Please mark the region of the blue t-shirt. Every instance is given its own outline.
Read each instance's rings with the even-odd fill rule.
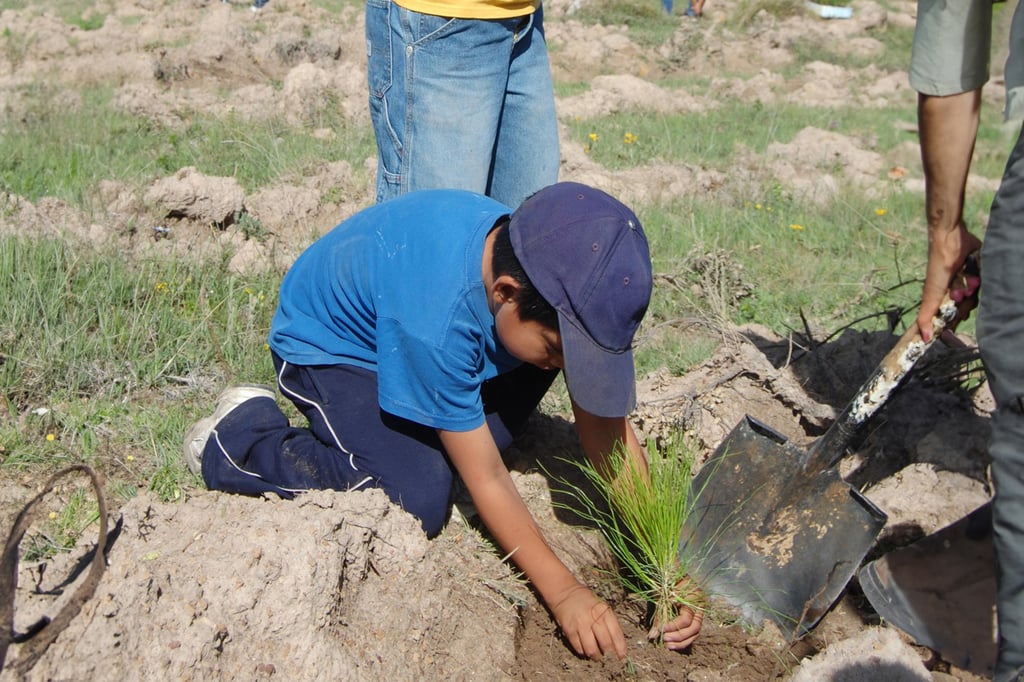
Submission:
[[[482,279],[482,261],[485,238],[498,220],[511,212],[509,208],[485,196],[458,190],[429,190],[410,193],[363,210],[337,226],[302,253],[284,277],[269,337],[270,347],[283,359],[298,366],[350,364],[378,373],[380,408],[390,413],[431,427],[454,431],[469,431],[485,422],[479,386],[485,381],[520,364],[498,342]]]

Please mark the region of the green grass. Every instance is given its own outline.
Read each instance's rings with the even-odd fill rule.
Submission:
[[[278,117],[245,122],[236,116],[222,118],[195,114],[180,127],[169,127],[116,108],[110,88],[91,88],[78,93],[76,105],[65,106],[61,98],[69,96],[45,84],[29,86],[22,93],[24,112],[21,117],[0,121],[0,127],[7,133],[0,137],[0,188],[34,201],[49,195],[82,207],[92,207],[96,188],[102,179],[118,180],[142,186],[190,165],[207,175],[235,177],[246,191],[251,192],[284,177],[302,176],[324,162],[344,160],[357,167],[375,150],[371,129],[346,124],[335,102],[325,101],[309,112],[305,126],[294,128]],[[311,132],[321,127],[347,131],[330,144],[313,136]]]
[[[331,14],[338,15],[342,14],[347,8],[353,8],[362,11],[366,4],[358,0],[314,0],[313,4]]]
[[[859,69],[870,67],[874,69],[904,71],[909,67],[909,58],[913,36],[913,27],[883,23],[881,25],[869,27],[864,33],[864,37],[878,41],[880,48],[862,53],[851,52],[848,45],[835,42],[828,39],[820,39],[798,38],[792,45],[797,64],[803,64],[814,61],[842,64],[848,68]],[[822,0],[818,0],[818,4],[831,4]]]
[[[867,311],[894,306],[912,306],[919,291],[917,278],[923,267],[925,234],[919,218],[915,229],[902,204],[868,200],[854,195],[842,198],[826,209],[814,210],[793,200],[754,197],[736,207],[696,198],[647,208],[640,216],[653,243],[655,271],[670,277],[675,286],[652,302],[653,320],[662,320],[685,311],[711,313],[714,319],[737,323],[755,321],[781,332],[799,323],[801,315],[818,322],[838,323]],[[706,262],[713,255],[716,262]]]
[[[42,560],[60,552],[70,550],[84,530],[99,518],[98,505],[94,496],[95,492],[91,486],[70,485],[57,487],[55,496],[59,501],[46,517],[39,532],[27,536],[23,548],[23,561],[30,562]]]
[[[678,26],[681,20],[677,14],[667,16],[659,0],[645,0],[638,2],[627,0],[594,0],[583,4],[580,9],[572,15],[572,18],[591,25],[621,25],[627,27],[630,38],[640,46],[649,48],[663,44]],[[686,9],[684,0],[682,9]]]
[[[125,262],[118,254],[54,240],[4,236],[0,238],[0,383],[4,398],[0,418],[0,471],[41,471],[77,461],[107,473],[125,495],[138,488],[151,488],[167,499],[178,499],[195,480],[183,467],[179,454],[182,435],[211,395],[230,379],[266,381],[274,375],[265,343],[280,277],[274,272],[242,277],[228,273],[225,260]]]
[[[785,19],[805,12],[802,0],[740,0],[729,19],[729,26],[741,30],[749,26],[761,11],[776,19]]]
[[[76,26],[84,31],[92,31],[102,27],[109,12],[114,10],[113,4],[102,0],[50,0],[43,2],[36,0],[0,0],[0,12],[7,9],[16,10],[23,10],[31,8],[34,12],[41,13],[45,11],[54,12],[67,24]]]
[[[651,162],[684,163],[709,167],[720,167],[734,160],[741,151],[764,152],[772,143],[789,143],[803,128],[812,127],[857,138],[869,139],[876,150],[889,150],[910,138],[900,125],[915,122],[914,109],[896,106],[881,109],[804,107],[790,104],[766,105],[729,99],[720,101],[715,109],[704,112],[685,112],[669,115],[644,112],[621,112],[608,116],[568,122],[574,141],[587,151],[596,162],[613,169],[637,167]]]
[[[826,331],[863,318],[856,326],[873,329],[885,328],[884,311],[894,311],[908,323],[917,307],[926,251],[922,195],[893,183],[885,196],[869,197],[842,183],[837,199],[822,208],[755,174],[748,195],[719,194],[637,207],[651,241],[655,271],[663,276],[644,326],[637,365],[642,372],[664,365],[682,373],[711,351],[692,330],[755,321],[783,334],[794,329],[802,331],[804,318]],[[916,137],[907,127],[916,125],[915,105],[875,109],[802,107],[791,104],[764,105],[725,100],[714,111],[671,115],[631,112],[568,122],[574,139],[598,164],[615,169],[640,168],[655,163],[683,164],[727,173],[742,159],[763,154],[772,143],[790,143],[801,129],[811,126],[865,141],[886,160],[879,175],[907,160],[909,142],[913,173],[920,174]],[[1000,178],[1013,140],[995,107],[985,107],[972,171],[987,178]],[[965,217],[976,232],[992,200],[991,192],[972,192],[967,195]],[[812,169],[842,179],[842,167]],[[960,330],[973,333],[973,317]]]
[[[204,367],[249,367],[260,353],[276,298],[276,277],[271,273],[245,280],[228,274],[224,265],[182,261],[126,263],[115,254],[78,249],[58,241],[4,237],[0,239],[0,295],[3,301],[5,347],[12,349],[0,369],[6,398],[23,407],[46,396],[56,384],[66,396],[90,396],[100,392],[117,398],[130,386],[153,386]]]

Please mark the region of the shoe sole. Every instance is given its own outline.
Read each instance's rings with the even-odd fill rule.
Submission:
[[[201,467],[202,455],[206,444],[216,424],[212,417],[206,417],[196,422],[187,432],[184,443],[183,453],[186,466],[195,474],[201,474]]]

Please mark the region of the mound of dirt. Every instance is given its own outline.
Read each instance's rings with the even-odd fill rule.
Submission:
[[[108,568],[94,597],[32,670],[31,679],[260,679],[278,673],[286,679],[598,679],[708,680],[827,679],[822,670],[861,671],[871,679],[929,680],[923,656],[894,630],[882,629],[868,607],[847,595],[810,635],[797,642],[770,626],[754,631],[713,618],[688,654],[676,654],[646,642],[643,605],[630,600],[606,574],[615,566],[598,533],[551,501],[575,474],[563,459],[581,457],[571,423],[562,417],[538,414],[508,458],[518,488],[558,555],[615,607],[630,639],[629,661],[590,662],[573,656],[547,612],[482,534],[457,511],[440,538],[428,542],[416,522],[378,491],[308,493],[291,502],[198,492],[185,503],[168,504],[144,493],[121,508],[108,543]],[[719,443],[744,414],[751,413],[802,445],[813,441],[892,343],[892,335],[849,333],[810,352],[781,354],[787,342],[759,329],[744,329],[701,366],[679,378],[659,372],[641,382],[635,423],[654,441],[681,427],[707,452]],[[847,477],[862,481],[869,497],[891,516],[884,536],[903,542],[947,525],[987,500],[983,443],[987,418],[977,405],[986,396],[954,391],[940,382],[918,378],[909,382],[876,418],[872,431],[854,447]],[[85,542],[75,553],[20,567],[16,630],[24,632],[44,613],[52,616],[71,592],[71,582],[86,565],[92,545]],[[921,367],[922,378],[950,352],[937,347]],[[808,376],[819,377],[811,398]],[[958,671],[959,679],[973,680],[972,672]],[[789,357],[780,367],[771,358]]]
[[[304,495],[294,502],[199,493],[184,504],[165,504],[144,493],[124,506],[110,538],[107,569],[94,596],[31,672],[34,679],[261,679],[274,675],[295,680],[483,678],[495,679],[511,672],[515,661],[516,605],[526,601],[526,588],[473,529],[453,526],[437,541],[428,542],[415,519],[390,504],[384,492],[337,493],[326,491]],[[57,608],[69,593],[64,582],[80,557],[65,555],[50,564],[23,566],[17,625],[27,627],[38,613]]]

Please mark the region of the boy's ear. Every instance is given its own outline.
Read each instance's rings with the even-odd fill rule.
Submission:
[[[493,283],[491,289],[491,299],[496,304],[508,303],[516,301],[521,287],[520,283],[514,278],[509,275],[500,275]]]

